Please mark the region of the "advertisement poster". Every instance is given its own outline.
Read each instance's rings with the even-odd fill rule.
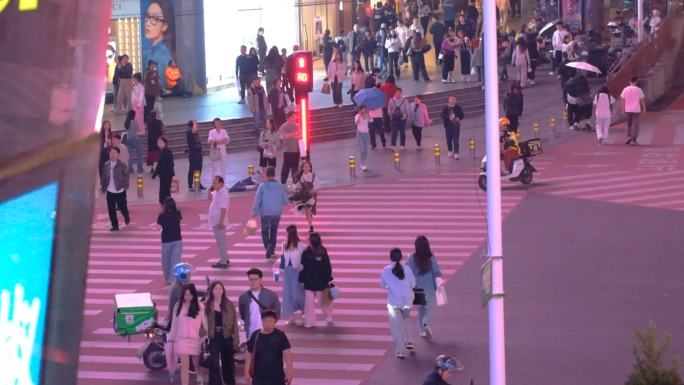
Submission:
[[[40,385],[41,377],[43,345],[51,275],[53,242],[58,191],[58,185],[53,183],[0,204],[0,226],[3,230],[0,234],[0,272],[0,318],[0,370],[5,378],[3,383],[22,385]]]
[[[141,0],[141,34],[142,56],[142,67],[147,69],[147,64],[149,60],[155,61],[158,65],[157,70],[161,80],[162,88],[167,88],[166,84],[165,71],[168,65],[169,60],[175,59],[176,30],[175,27],[175,0]]]
[[[582,0],[564,0],[562,3],[562,20],[568,25],[570,30],[582,30]]]

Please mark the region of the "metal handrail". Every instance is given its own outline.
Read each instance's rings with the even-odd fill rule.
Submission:
[[[625,58],[615,67],[615,71],[608,74],[608,85],[609,89],[614,96],[618,96],[622,89],[629,84],[629,79],[634,76],[643,78],[647,73],[661,58],[673,41],[672,33],[673,29],[674,21],[679,15],[678,11],[668,13],[657,31],[649,35],[643,40],[637,44],[631,55]]]

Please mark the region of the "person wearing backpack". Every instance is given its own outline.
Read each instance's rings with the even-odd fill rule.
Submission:
[[[604,144],[608,138],[609,134],[609,129],[611,121],[612,115],[611,109],[616,100],[613,96],[610,95],[607,85],[603,85],[599,90],[594,99],[593,103],[595,107],[596,130],[597,138],[599,144]]]
[[[403,96],[403,92],[401,88],[397,88],[394,96],[388,103],[388,112],[391,122],[391,149],[396,152],[397,150],[396,144],[398,134],[400,137],[401,150],[405,150],[405,141],[406,137],[405,132],[405,128],[407,119],[410,115],[409,103]]]

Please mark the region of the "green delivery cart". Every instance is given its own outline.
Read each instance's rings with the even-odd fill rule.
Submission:
[[[150,293],[134,293],[130,294],[115,294],[114,330],[118,335],[125,336],[144,333],[147,329],[155,324],[156,320],[156,309]]]

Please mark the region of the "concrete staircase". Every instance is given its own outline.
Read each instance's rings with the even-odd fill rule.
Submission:
[[[356,129],[354,122],[355,108],[350,105],[339,108],[335,107],[313,110],[311,114],[310,133],[311,143],[321,142],[354,137]],[[440,113],[450,95],[456,95],[459,105],[464,109],[465,119],[471,119],[483,115],[484,111],[484,95],[479,86],[469,88],[423,95],[424,101],[429,107],[430,115],[435,124],[441,123]],[[243,151],[256,151],[258,139],[253,130],[253,119],[249,118],[223,120],[223,127],[228,131],[230,138],[228,152],[233,153]],[[169,146],[172,150],[175,158],[187,156],[186,151],[186,125],[171,125],[165,127],[165,135],[169,140]],[[200,137],[204,145],[205,156],[210,151],[207,142],[208,134],[212,127],[211,122],[200,122],[199,127]],[[146,136],[141,136],[143,150],[146,152]]]

